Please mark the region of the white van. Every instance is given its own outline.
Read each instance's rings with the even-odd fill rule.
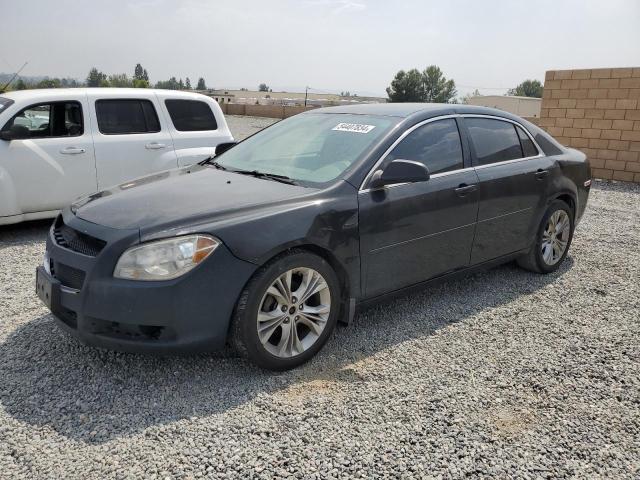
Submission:
[[[234,142],[220,107],[213,99],[199,94],[167,90],[100,88],[27,90],[0,94],[0,225],[55,216],[59,210],[79,197],[150,173],[193,164],[215,154],[217,145]]]

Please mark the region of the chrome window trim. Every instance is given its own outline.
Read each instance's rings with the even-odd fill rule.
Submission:
[[[359,193],[364,193],[380,189],[365,189],[364,185],[368,183],[372,175],[395,147],[411,133],[418,128],[424,125],[435,121],[453,118],[485,118],[498,120],[508,122],[520,127],[530,139],[538,151],[538,155],[508,160],[482,165],[467,167],[460,169],[435,174],[430,177],[434,178],[473,169],[481,169],[544,157],[543,151],[533,137],[526,127],[519,122],[508,118],[485,114],[452,114],[427,119],[415,125],[408,129],[383,153],[378,161],[372,167],[361,184],[359,189]],[[388,185],[382,188],[391,188],[402,185],[406,185],[406,183]]]

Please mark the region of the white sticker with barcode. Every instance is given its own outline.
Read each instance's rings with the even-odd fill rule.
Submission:
[[[338,131],[357,133],[366,134],[373,130],[375,127],[374,125],[370,125],[350,123],[340,123],[331,130]]]

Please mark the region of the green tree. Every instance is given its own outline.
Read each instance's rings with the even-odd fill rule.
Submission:
[[[187,90],[191,90],[192,89],[191,82],[189,78],[190,77],[186,77],[185,83],[185,87]]]
[[[202,77],[201,76],[198,80],[197,85],[197,90],[205,90],[207,89],[205,81],[206,80]]]
[[[133,88],[149,88],[150,84],[148,80],[142,79],[134,79],[132,85]]]
[[[23,79],[19,78],[13,87],[16,90],[25,90],[29,88],[29,87],[25,81]]]
[[[413,69],[406,72],[402,70],[398,72],[387,89],[387,93],[391,102],[421,102],[444,103],[453,103],[457,101],[456,98],[457,92],[454,81],[446,79],[439,67],[433,65],[426,68],[423,72]]]
[[[424,91],[422,75],[417,69],[413,69],[406,72],[402,70],[398,72],[387,89],[387,93],[391,102],[424,102]]]
[[[132,78],[140,80],[144,79],[144,70],[141,64],[139,63],[137,64],[136,65],[134,71],[134,77]]]
[[[533,80],[527,79],[520,84],[516,87],[509,90],[507,95],[517,96],[521,96],[538,98],[542,98],[543,91],[543,87],[542,83],[538,80]]]
[[[88,87],[96,87],[103,86],[104,83],[107,83],[107,75],[93,67],[90,71],[87,78],[86,82]]]
[[[145,82],[149,83],[149,77],[148,73],[146,69],[143,69],[143,71],[142,80],[147,81]]]
[[[423,76],[425,99],[424,101],[432,103],[450,103],[455,99],[457,92],[454,81],[445,78],[440,68],[434,65],[427,67],[423,73]]]
[[[267,84],[263,83],[261,83],[258,88],[259,91],[262,92],[269,92],[269,88]]]
[[[133,86],[133,81],[128,78],[127,74],[124,73],[120,74],[115,74],[109,75],[108,80],[109,86],[113,87],[124,88],[128,88]]]
[[[482,95],[478,89],[475,89],[474,91],[464,96],[460,99],[460,103],[464,104],[468,104],[470,99],[474,97],[482,96]]]

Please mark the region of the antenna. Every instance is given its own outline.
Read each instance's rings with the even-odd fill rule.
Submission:
[[[13,76],[1,89],[0,87],[0,93],[4,93],[6,89],[14,80],[27,65],[29,63],[27,62],[26,61],[23,65]]]

